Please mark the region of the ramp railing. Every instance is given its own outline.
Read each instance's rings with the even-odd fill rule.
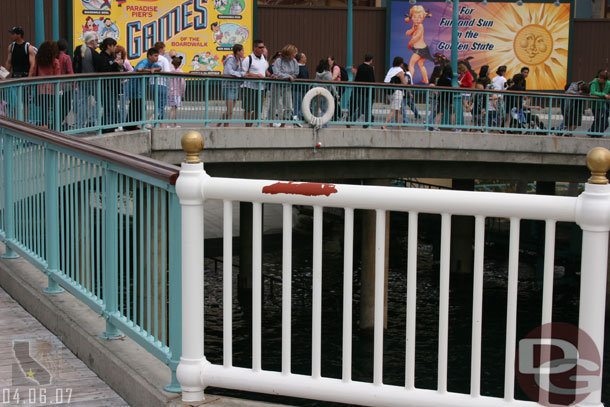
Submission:
[[[308,91],[315,87],[322,87],[329,91],[335,105],[328,126],[360,126],[393,129],[441,130],[448,131],[502,132],[515,134],[601,137],[607,132],[607,103],[596,97],[545,92],[519,92],[478,89],[460,89],[431,86],[406,86],[389,84],[344,82],[321,82],[306,80],[287,81],[271,79],[260,80],[189,74],[154,74],[118,73],[100,75],[92,74],[8,80],[0,82],[0,115],[66,133],[109,132],[120,127],[128,131],[147,126],[217,126],[222,125],[289,126],[309,126],[303,112],[303,101]],[[322,116],[328,108],[328,101],[319,95],[310,99],[309,106],[315,116]]]
[[[53,294],[67,290],[105,318],[106,328],[101,337],[115,340],[126,334],[173,369],[172,382],[167,388],[172,391],[180,391],[174,375],[181,349],[180,269],[180,208],[174,186],[179,168],[142,157],[101,148],[73,137],[63,135],[0,117],[1,172],[0,183],[0,236],[6,246],[5,258],[23,257],[49,276],[46,293]]]

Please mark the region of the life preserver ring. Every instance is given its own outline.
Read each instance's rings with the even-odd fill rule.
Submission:
[[[315,127],[321,127],[331,120],[335,110],[335,101],[330,91],[322,87],[314,87],[306,93],[302,101],[302,112],[304,120]],[[328,105],[326,112],[321,116],[314,116],[311,111],[310,107],[312,99],[318,96],[324,97]]]

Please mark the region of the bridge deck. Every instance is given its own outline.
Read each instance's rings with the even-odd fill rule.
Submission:
[[[58,338],[50,333],[45,327],[26,311],[0,287],[0,404],[13,406],[20,405],[36,406],[55,405],[86,406],[127,406],[128,404],[80,360],[66,348]]]

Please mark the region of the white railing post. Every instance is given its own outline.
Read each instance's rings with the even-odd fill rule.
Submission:
[[[203,184],[207,175],[203,168],[203,164],[199,159],[199,153],[203,146],[203,138],[201,134],[190,130],[182,138],[182,147],[187,152],[186,159],[182,164],[180,174],[176,183],[176,190],[182,209],[182,354],[177,370],[176,375],[182,389],[182,401],[187,402],[198,402],[204,399],[204,386],[202,380],[203,365],[205,364],[203,327],[204,321],[204,260],[203,247],[204,237]]]
[[[591,337],[601,357],[598,377],[591,377],[591,371],[586,373],[586,377],[591,379],[590,384],[595,383],[595,387],[579,405],[584,406],[601,406],[601,380],[602,370],[606,291],[606,283],[608,268],[608,233],[610,229],[610,188],[606,174],[610,167],[610,151],[604,148],[596,147],[587,154],[587,164],[592,174],[585,187],[585,191],[578,197],[576,208],[576,222],[583,229],[579,321],[579,329]],[[590,354],[591,350],[582,349],[580,343],[584,342],[579,338],[579,360],[583,355]],[[578,369],[584,365],[579,362]]]

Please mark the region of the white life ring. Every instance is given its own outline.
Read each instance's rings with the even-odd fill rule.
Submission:
[[[302,113],[305,120],[307,122],[313,126],[320,128],[331,120],[335,110],[335,101],[330,91],[322,87],[314,87],[306,93],[302,101]],[[328,106],[327,111],[321,116],[314,116],[311,111],[310,107],[313,97],[321,96],[326,99]]]

